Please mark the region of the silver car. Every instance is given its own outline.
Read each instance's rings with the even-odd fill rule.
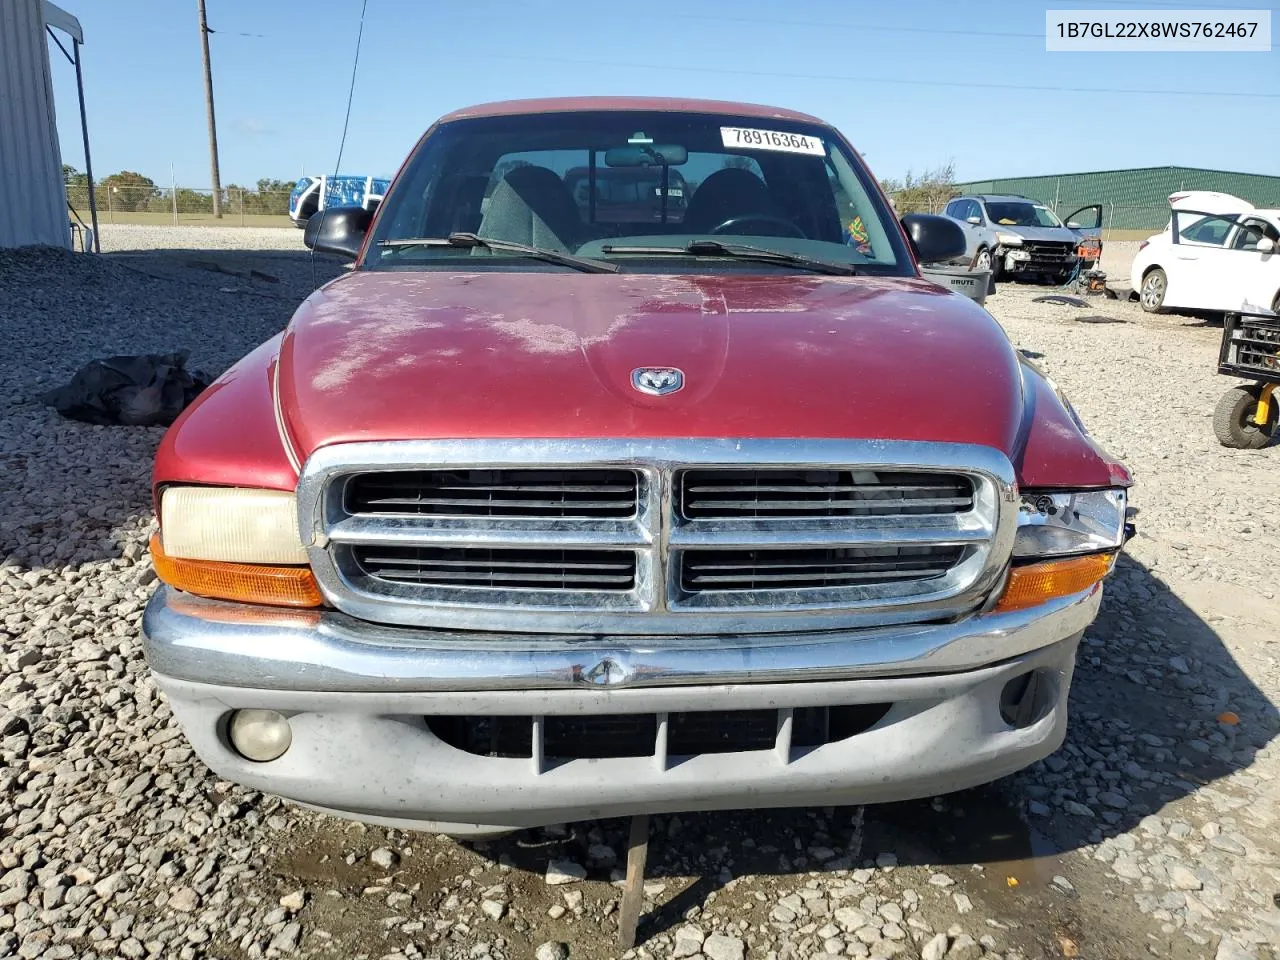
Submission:
[[[1046,205],[1022,196],[1010,195],[974,195],[955,198],[948,203],[943,213],[961,224],[968,241],[964,262],[976,270],[992,270],[994,281],[1006,276],[1035,274],[1050,282],[1063,283],[1077,270],[1092,267],[1101,252],[1101,205],[1090,205],[1075,211],[1064,222]],[[1082,245],[1088,251],[1085,257],[1079,256]]]

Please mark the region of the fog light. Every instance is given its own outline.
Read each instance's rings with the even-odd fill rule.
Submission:
[[[1018,261],[1027,261],[1031,259],[1031,255],[1030,252],[1023,250],[1017,250],[1010,252],[1009,257],[1011,260]]]
[[[228,727],[228,735],[232,745],[246,759],[257,762],[267,762],[282,756],[291,746],[291,730],[288,720],[276,711],[259,709],[250,709],[233,712]]]

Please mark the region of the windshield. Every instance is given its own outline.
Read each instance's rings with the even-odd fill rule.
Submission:
[[[867,172],[830,128],[817,124],[717,114],[633,111],[593,111],[463,119],[438,126],[420,145],[384,202],[364,267],[456,269],[464,259],[468,268],[549,269],[548,265],[484,246],[412,245],[387,242],[471,233],[480,237],[617,262],[625,271],[688,269],[695,255],[671,251],[708,238],[864,267],[866,272],[911,275],[915,272],[894,219]],[[706,257],[697,258],[699,271],[761,269],[760,265]],[[649,255],[636,247],[664,248]]]
[[[1039,227],[1061,227],[1062,223],[1050,209],[1043,205],[1029,202],[1001,201],[986,203],[988,215],[993,224],[1008,226]]]

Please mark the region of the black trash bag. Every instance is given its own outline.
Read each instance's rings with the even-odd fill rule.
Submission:
[[[67,384],[45,393],[40,399],[67,418],[93,424],[126,425],[170,425],[178,416],[211,382],[202,371],[188,371],[185,365],[190,352],[184,350],[176,353],[113,357],[92,361],[80,369]]]

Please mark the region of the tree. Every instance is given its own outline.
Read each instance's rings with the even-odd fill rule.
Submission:
[[[954,160],[931,170],[927,169],[916,177],[909,169],[901,180],[887,179],[881,182],[882,188],[894,201],[899,213],[920,212],[936,212],[950,199],[958,194],[955,184]]]
[[[97,186],[96,193],[99,207],[105,207],[109,204],[111,209],[123,211],[146,211],[154,199],[161,197],[161,191],[151,179],[133,171],[122,171],[104,178]]]
[[[77,212],[88,210],[88,179],[87,174],[79,172],[73,165],[63,164],[63,171],[64,181],[66,185],[68,201]]]

